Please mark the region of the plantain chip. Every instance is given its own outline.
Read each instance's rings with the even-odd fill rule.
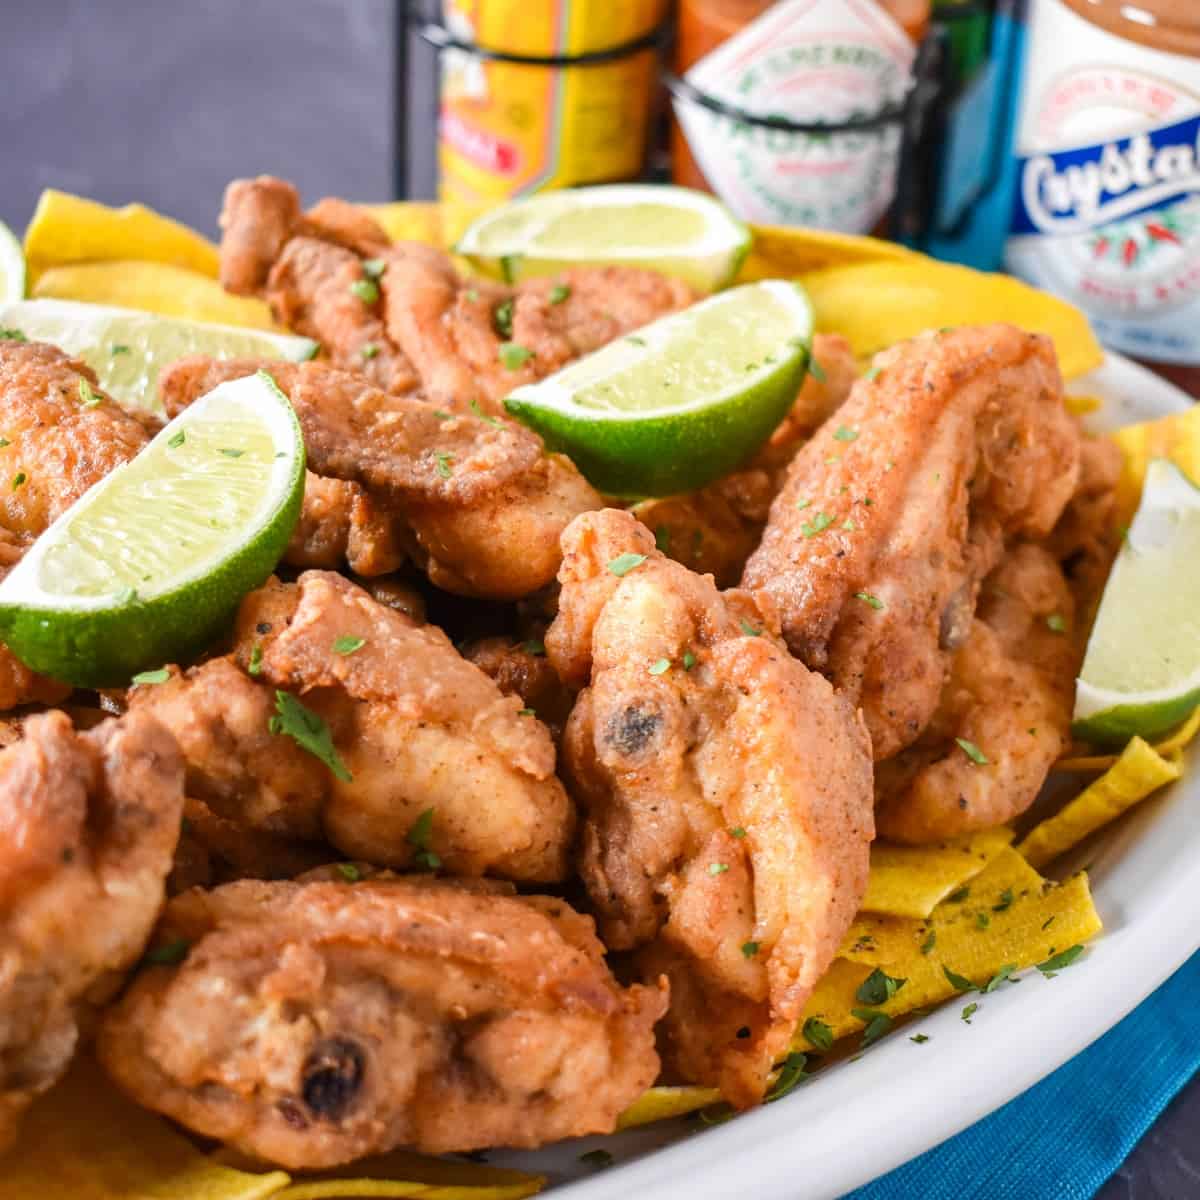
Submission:
[[[793,1048],[805,1050],[811,1046],[803,1031],[808,1019],[822,1021],[837,1039],[864,1027],[864,1020],[853,1013],[870,1007],[893,1018],[945,1001],[959,992],[946,971],[974,987],[984,986],[1005,968],[1017,970],[1042,962],[1056,952],[1092,938],[1102,927],[1091,898],[1085,873],[1058,885],[1042,878],[1018,852],[1006,847],[963,889],[938,905],[928,920],[863,914],[854,922],[834,964],[811,995],[799,1023]],[[904,983],[885,1002],[867,1006],[857,995],[858,988],[875,968]]]
[[[1034,868],[1040,868],[1072,848],[1088,836],[1160,788],[1180,777],[1183,769],[1136,735],[1110,768],[1058,812],[1036,825],[1016,848]]]
[[[1101,398],[1091,395],[1068,395],[1064,396],[1064,403],[1067,411],[1076,416],[1082,416],[1099,411],[1105,406]]]
[[[879,239],[814,229],[766,226],[752,226],[752,247],[738,274],[737,282],[741,283],[770,278],[786,278],[831,267],[881,260],[911,260],[926,261],[923,256],[898,244]]]
[[[1007,321],[1031,331],[1048,334],[1054,342],[1063,376],[1069,379],[1098,367],[1104,354],[1082,313],[1066,302],[1005,275],[985,273],[915,255],[899,260],[872,261],[805,273],[800,278],[814,307],[817,330],[839,332],[848,338],[859,358],[870,357],[883,348],[927,330],[957,325]]]
[[[689,1114],[718,1103],[723,1099],[719,1089],[694,1085],[680,1086],[652,1086],[620,1115],[617,1126],[618,1130],[636,1127]]]
[[[200,1200],[266,1200],[290,1181],[285,1172],[250,1173],[211,1161],[159,1117],[125,1100],[90,1059],[79,1059],[62,1082],[32,1107],[21,1127],[17,1145],[0,1164],[3,1200]]]
[[[185,268],[214,279],[218,276],[218,251],[213,243],[192,229],[137,203],[116,208],[54,189],[43,190],[25,235],[24,246],[30,287],[48,268],[75,263],[114,260],[147,260]]]
[[[876,841],[871,847],[868,885],[861,909],[875,914],[923,918],[928,917],[939,902],[981,871],[989,860],[1012,842],[1014,833],[1006,827],[998,827],[934,845],[924,846],[905,846]]]
[[[361,206],[384,230],[392,241],[414,241],[441,247],[448,245],[449,241],[444,232],[444,208],[436,203],[406,202],[401,201]]]
[[[1166,458],[1172,461],[1192,479],[1200,479],[1200,405],[1194,405],[1184,412],[1121,428],[1110,435],[1124,453],[1122,474],[1117,487],[1117,512],[1119,521],[1127,525],[1137,510],[1149,462],[1155,458]]]
[[[266,304],[257,298],[236,296],[224,291],[217,281],[195,271],[165,263],[135,260],[80,263],[50,268],[42,273],[30,293],[36,298],[53,298],[124,307],[195,320],[279,331]]]

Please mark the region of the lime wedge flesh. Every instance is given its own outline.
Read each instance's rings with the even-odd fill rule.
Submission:
[[[4,223],[0,221],[0,304],[21,300],[25,293],[26,283],[25,261],[22,249],[14,234]],[[0,318],[0,329],[7,328],[4,320]]]
[[[1100,744],[1123,743],[1133,736],[1154,737],[1179,724],[1200,702],[1200,490],[1175,464],[1159,458],[1149,465],[1140,506],[1108,580],[1077,685],[1074,730],[1078,737]]]
[[[0,585],[0,636],[23,662],[41,673],[82,687],[127,684],[135,672],[181,658],[209,643],[230,618],[241,597],[269,577],[288,542],[303,503],[305,455],[300,430],[290,404],[265,372],[217,386],[166,426],[138,456],[101,480],[53,523]]]
[[[540,194],[517,200],[480,218],[466,230],[455,249],[483,272],[514,281],[532,276],[551,274],[572,266],[617,264],[644,267],[681,278],[703,293],[717,290],[732,281],[751,244],[750,230],[712,196],[684,188],[650,185],[611,185]]]
[[[807,368],[813,316],[802,288],[784,281],[764,281],[723,292],[679,313],[671,314],[581,359],[544,380],[515,390],[505,401],[508,410],[542,435],[552,449],[565,451],[598,489],[611,495],[633,498],[669,495],[698,488],[740,466],[767,438],[793,403]]]
[[[160,412],[156,383],[161,368],[188,354],[202,354],[217,358],[251,357],[299,361],[312,357],[320,347],[313,340],[246,328],[166,317],[130,309],[51,299],[34,299],[0,306],[0,328],[18,329],[28,339],[49,342],[93,367],[104,390],[122,405]]]

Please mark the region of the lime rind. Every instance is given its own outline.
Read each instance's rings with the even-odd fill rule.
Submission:
[[[99,481],[53,523],[0,585],[0,635],[22,662],[37,671],[80,687],[124,685],[138,670],[183,658],[207,645],[225,628],[242,597],[267,579],[285,549],[300,514],[304,489],[305,454],[299,425],[289,402],[265,371],[221,385],[172,420],[137,457]],[[228,537],[185,567],[139,589],[79,591],[53,563],[53,553],[86,527],[91,535],[101,523],[91,519],[123,489],[137,503],[136,488],[145,481],[161,482],[166,457],[187,446],[187,434],[234,408],[255,416],[268,433],[273,453],[257,506]],[[174,536],[170,511],[164,508],[160,518],[165,536]]]
[[[26,286],[26,264],[22,247],[13,233],[4,223],[0,221],[0,303],[7,303],[21,300],[25,296]],[[0,318],[0,327],[5,327],[4,321]]]

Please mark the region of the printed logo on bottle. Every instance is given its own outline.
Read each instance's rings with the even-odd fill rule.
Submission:
[[[686,80],[699,91],[736,110],[758,116],[777,116],[800,122],[834,122],[875,113],[904,99],[915,51],[903,29],[872,0],[781,0],[686,72]],[[871,230],[886,212],[895,188],[900,141],[899,126],[858,133],[809,134],[748,124],[678,97],[673,106],[694,157],[712,188],[742,219],[762,223],[813,225],[857,234]]]

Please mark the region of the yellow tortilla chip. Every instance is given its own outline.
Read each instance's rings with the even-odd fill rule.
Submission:
[[[817,330],[841,333],[849,339],[858,357],[868,357],[888,346],[929,329],[1006,320],[1028,330],[1048,334],[1054,341],[1062,374],[1069,379],[1099,366],[1104,354],[1082,313],[1066,302],[1005,275],[990,274],[914,255],[900,260],[867,262],[807,273],[800,278],[814,305]]]
[[[989,860],[1011,843],[1014,833],[1006,827],[999,827],[931,846],[903,846],[878,841],[871,846],[868,887],[861,908],[863,912],[904,917],[927,918],[939,902],[981,871]]]
[[[251,1173],[213,1162],[162,1119],[124,1099],[92,1061],[78,1060],[64,1081],[34,1105],[20,1128],[17,1144],[0,1163],[0,1192],[6,1200],[183,1200],[266,1200],[290,1181],[282,1171]]]
[[[1135,736],[1110,768],[1058,812],[1035,826],[1016,848],[1032,866],[1040,868],[1075,846],[1085,838],[1163,786],[1179,778],[1183,769],[1159,753],[1141,738]]]
[[[1098,397],[1089,395],[1067,395],[1064,400],[1066,409],[1074,415],[1081,416],[1096,412],[1103,408],[1104,404],[1103,400]]]
[[[1103,927],[1091,899],[1086,876],[1081,873],[1059,886],[1043,879],[1019,853],[1006,847],[966,887],[966,896],[942,902],[928,920],[861,915],[854,923],[830,972],[818,985],[805,1008],[794,1044],[800,1050],[811,1048],[802,1031],[809,1017],[822,1020],[838,1038],[863,1027],[864,1023],[852,1010],[874,1009],[895,1017],[942,1002],[959,993],[946,970],[980,988],[1004,968],[1022,969],[1044,961],[1057,952],[1090,939]],[[905,982],[888,1002],[868,1006],[856,997],[857,988],[875,967]]]
[[[270,1200],[336,1200],[372,1197],[412,1198],[416,1200],[521,1200],[540,1191],[546,1183],[546,1177],[472,1163],[447,1161],[404,1151],[396,1151],[364,1159],[337,1170],[298,1178]]]
[[[448,244],[443,225],[444,211],[442,206],[436,203],[404,202],[394,202],[374,205],[362,205],[366,212],[378,222],[393,241],[415,241],[443,247]]]
[[[30,287],[51,266],[108,260],[145,260],[174,265],[216,279],[218,272],[218,253],[215,244],[188,227],[137,203],[114,209],[95,201],[53,189],[43,190],[25,235],[24,246]]]
[[[770,278],[786,278],[829,267],[880,260],[925,260],[923,256],[896,243],[870,237],[864,237],[821,230],[789,227],[752,226],[752,247],[738,274],[737,282],[741,283]]]
[[[1149,462],[1155,458],[1168,458],[1194,481],[1200,481],[1200,405],[1195,405],[1184,412],[1119,429],[1110,435],[1124,453],[1124,464],[1117,490],[1117,509],[1120,523],[1128,524],[1137,508]]]
[[[681,1086],[658,1086],[650,1088],[620,1115],[617,1126],[618,1130],[636,1127],[682,1116],[721,1102],[722,1096],[718,1089],[693,1085]]]
[[[143,261],[110,261],[85,263],[54,267],[45,271],[32,289],[33,296],[113,305],[195,320],[279,331],[266,304],[257,298],[236,296],[224,291],[217,281],[195,271],[163,263]]]

